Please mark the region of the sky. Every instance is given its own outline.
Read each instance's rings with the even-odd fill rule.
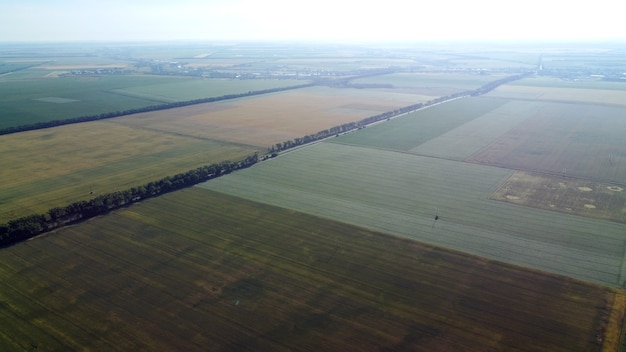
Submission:
[[[578,1],[544,0],[509,1],[503,0],[439,0],[426,2],[403,0],[368,1],[358,0],[175,0],[169,1],[151,0],[0,0],[0,41],[141,41],[202,40],[305,40],[328,41],[388,41],[477,40],[569,40],[626,39],[626,29],[623,25],[623,11],[619,1],[613,0]]]

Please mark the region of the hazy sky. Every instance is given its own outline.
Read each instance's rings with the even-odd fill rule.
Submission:
[[[0,0],[0,41],[164,40],[187,39],[197,40],[230,39],[304,39],[346,41],[352,40],[403,41],[407,40],[474,39],[538,39],[542,40],[563,39],[626,39],[622,7],[617,0],[574,1],[542,0],[508,1],[504,0],[444,0],[428,1],[390,0],[371,2],[360,0],[320,0],[310,1],[288,0],[97,0]]]

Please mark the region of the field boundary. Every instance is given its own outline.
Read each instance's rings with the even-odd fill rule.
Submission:
[[[622,290],[614,292],[612,302],[608,303],[607,308],[610,312],[604,333],[602,347],[602,352],[617,352],[622,350],[626,331],[626,325],[624,325],[626,314],[626,292]]]
[[[624,243],[622,260],[619,272],[618,283],[620,287],[625,288],[626,288],[626,241],[625,239]]]

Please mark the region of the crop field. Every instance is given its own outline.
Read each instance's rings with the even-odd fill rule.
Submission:
[[[204,165],[227,160],[233,160],[253,154],[256,149],[252,147],[132,128],[108,121],[102,121],[78,124],[8,135],[0,136],[0,170],[0,223],[5,223],[9,220],[34,213],[44,213],[54,206],[64,206],[75,201],[90,199],[100,194],[123,190]]]
[[[21,76],[21,79],[9,79],[12,75],[0,76],[0,106],[3,112],[0,122],[0,128],[30,124],[45,121],[59,120],[77,117],[144,107],[170,102],[221,96],[228,94],[238,94],[256,90],[290,86],[304,83],[304,81],[286,80],[223,80],[215,79],[205,80],[190,78],[138,75],[130,75],[44,78],[36,79]],[[49,98],[67,99],[66,103],[51,102]],[[47,75],[55,71],[40,71]]]
[[[499,99],[471,98],[463,98],[424,109],[387,122],[361,131],[357,134],[349,134],[341,136],[332,141],[341,143],[404,151],[408,152],[417,147],[476,119],[506,104],[507,100]]]
[[[288,210],[248,201],[195,187],[159,197],[3,250],[0,269],[0,343],[5,351],[32,350],[44,351],[61,350],[258,351],[383,350],[404,351],[497,350],[520,351],[609,351],[617,348],[626,299],[622,291],[546,273],[530,270],[394,237]]]
[[[557,50],[542,56],[542,64],[545,69],[551,69],[570,70],[575,72],[575,70],[595,70],[599,72],[603,72],[609,69],[624,67],[626,63],[623,53],[618,50],[613,50],[615,43],[608,43],[602,49],[596,50],[587,50],[561,51]]]
[[[624,265],[626,225],[597,219],[575,216],[491,200],[489,196],[514,173],[510,170],[392,151],[328,143],[323,143],[290,153],[243,171],[204,183],[201,187],[370,228],[376,230],[516,264],[613,286],[621,286],[626,280]],[[438,210],[439,220],[433,221]]]
[[[0,136],[0,224],[103,194],[124,190],[204,165],[265,152],[275,144],[435,98],[479,87],[510,74],[545,67],[534,76],[502,85],[484,95],[447,101],[323,141],[280,152],[277,156],[182,191],[168,193],[2,249],[0,263],[0,350],[318,351],[322,350],[441,351],[616,351],[624,343],[626,307],[626,83],[617,82],[620,54],[605,55],[592,65],[594,52],[573,54],[569,59],[550,49],[543,56],[529,49],[476,52],[443,46],[423,52],[387,46],[374,50],[359,46],[327,47],[194,43],[169,46],[147,45],[72,47],[5,45],[0,56],[0,128],[300,84],[318,82],[316,86]],[[600,79],[603,66],[609,71],[606,81]],[[207,79],[203,77],[239,77],[248,79]],[[377,76],[372,69],[396,72]]]
[[[291,153],[269,162],[271,166],[260,165],[250,170],[206,183],[203,187],[274,205],[286,207],[492,258],[613,286],[623,286],[626,280],[625,262],[626,228],[623,223],[624,199],[618,195],[610,195],[606,187],[624,188],[623,181],[626,177],[623,143],[624,109],[615,106],[575,104],[495,98],[487,96],[461,99],[438,105],[334,139],[327,143]],[[542,187],[554,187],[556,193],[547,192],[531,182],[513,187],[515,170],[538,171],[548,181]],[[567,179],[568,185],[604,191],[581,194],[556,192],[557,178]],[[527,196],[533,191],[540,200]],[[438,212],[440,220],[433,221]]]
[[[222,96],[229,94],[238,94],[245,93],[249,91],[256,91],[298,85],[307,83],[306,81],[298,80],[248,80],[222,79],[184,79],[172,80],[172,79],[167,82],[149,85],[134,86],[125,88],[111,90],[112,93],[140,98],[162,102],[172,102]]]
[[[62,206],[74,201],[88,199],[96,195],[128,188],[210,163],[235,159],[261,151],[279,142],[309,134],[337,125],[416,103],[414,95],[398,93],[378,93],[355,89],[314,87],[259,96],[133,115],[112,119],[0,137],[2,153],[7,156],[0,161],[4,171],[0,177],[1,203],[0,223],[35,212],[44,212],[55,206]],[[42,98],[34,102],[42,104],[63,105],[75,104],[74,100],[58,96]],[[163,87],[169,84],[161,81],[158,86]]]
[[[44,212],[55,206],[62,206],[75,201],[92,198],[96,195],[125,189],[214,162],[237,159],[258,151],[263,152],[276,143],[316,132],[340,124],[353,121],[415,103],[416,96],[402,93],[378,93],[355,89],[314,87],[239,99],[131,115],[123,117],[10,135],[0,136],[0,149],[5,156],[0,163],[4,170],[0,178],[0,205],[0,223],[22,216]],[[63,105],[76,104],[73,100],[59,96],[42,98],[35,102],[40,104]],[[160,88],[169,83],[160,82]]]
[[[318,87],[312,87],[226,101],[197,105],[175,109],[137,114],[116,119],[116,123],[162,131],[173,132],[190,136],[247,144],[267,148],[274,144],[320,131],[331,127],[358,120],[398,108],[425,101],[418,96],[401,93],[384,93],[358,89]]]
[[[16,61],[12,60],[0,60],[0,79],[11,74],[20,70],[23,70],[30,67],[35,65],[42,64],[44,61],[30,61],[20,60]]]
[[[602,182],[617,183],[623,184],[626,179],[626,150],[624,146],[624,131],[626,131],[626,109],[612,106],[603,106],[583,104],[547,103],[540,109],[529,117],[525,121],[501,136],[491,144],[468,158],[467,161],[529,171],[539,171],[561,176],[569,176]]]
[[[429,95],[435,97],[446,96],[454,93],[476,89],[489,82],[505,77],[502,75],[481,75],[477,73],[436,73],[398,73],[362,78],[351,80],[350,84],[371,85],[391,85],[393,88],[382,88],[382,90],[399,91],[416,94]]]
[[[623,186],[619,186],[612,184],[601,183],[585,180],[535,174],[520,171],[512,175],[491,197],[493,199],[550,210],[626,223],[626,193]]]
[[[534,69],[537,65],[539,56],[535,53],[523,55],[525,54],[512,55],[510,54],[499,55],[495,53],[489,53],[488,58],[483,54],[473,57],[463,56],[447,60],[448,66],[453,66],[457,69],[462,69],[483,70],[486,72],[493,69],[530,70]]]
[[[541,77],[525,78],[524,80],[501,86],[488,94],[491,97],[501,97],[511,99],[525,99],[537,101],[566,102],[580,104],[586,103],[589,104],[612,105],[623,108],[626,107],[626,85],[622,82],[611,82],[592,80],[575,81]]]
[[[607,91],[611,90],[626,91],[626,87],[622,82],[606,81],[595,78],[566,79],[562,78],[547,76],[534,76],[515,81],[510,82],[498,88],[509,88],[509,86],[520,86],[540,88],[557,88],[580,89],[587,89]]]
[[[369,69],[386,68],[392,66],[405,66],[414,63],[413,59],[393,58],[379,58],[339,57],[314,57],[310,58],[284,58],[272,61],[273,64],[290,69],[313,70],[346,71]]]
[[[626,179],[626,151],[624,147],[623,131],[626,131],[626,109],[616,106],[579,103],[575,104],[544,101],[530,101],[511,98],[474,97],[461,99],[427,108],[359,132],[338,137],[332,142],[402,151],[428,156],[439,157],[513,169],[542,172],[554,175],[582,178],[593,181],[623,184]]]
[[[464,160],[473,154],[488,146],[500,137],[523,122],[542,108],[544,104],[540,102],[513,100],[507,100],[503,105],[493,104],[494,108],[469,121],[449,130],[410,149],[410,153],[457,160]],[[488,98],[472,98],[462,102],[460,111],[464,111],[463,115],[467,114],[471,117],[470,109],[474,103],[490,106]],[[436,117],[446,119],[445,115]]]

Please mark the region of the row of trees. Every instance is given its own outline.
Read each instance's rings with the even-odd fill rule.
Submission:
[[[529,72],[517,75],[506,77],[499,80],[494,81],[490,82],[475,90],[471,91],[469,95],[476,96],[480,95],[485,94],[496,88],[501,85],[509,82],[527,77],[533,74]]]
[[[264,94],[293,89],[308,87],[314,85],[311,83],[293,86],[276,88],[254,91],[249,91],[245,93],[224,95],[222,96],[197,99],[186,101],[167,103],[131,109],[84,116],[60,120],[45,121],[33,124],[17,126],[13,126],[0,129],[0,135],[4,135],[14,133],[26,131],[53,127],[76,123],[93,121],[118,117],[138,113],[177,108],[197,104],[213,102],[244,97],[248,96]]]
[[[258,155],[254,154],[236,162],[222,162],[201,167],[155,181],[136,187],[121,191],[100,195],[88,201],[78,201],[63,207],[54,207],[45,214],[31,215],[10,221],[6,224],[0,226],[0,246],[7,246],[27,239],[40,234],[68,224],[88,219],[148,198],[194,185],[231,172],[240,169],[249,167],[258,161]]]

